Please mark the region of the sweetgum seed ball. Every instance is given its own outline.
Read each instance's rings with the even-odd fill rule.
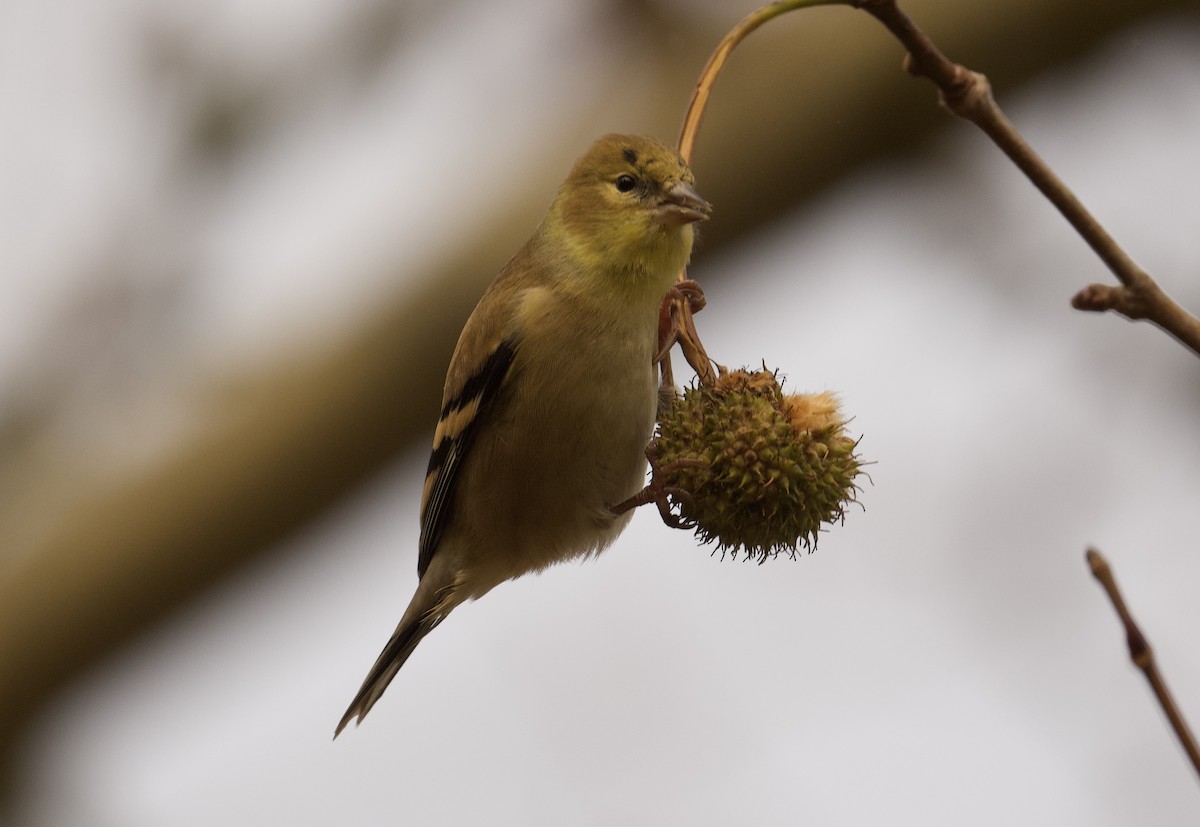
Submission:
[[[685,490],[689,496],[671,497],[682,518],[694,524],[696,535],[703,543],[717,542],[719,550],[740,550],[761,562],[783,550],[793,555],[799,546],[813,549],[822,525],[842,521],[846,504],[855,501],[858,486],[854,483],[862,464],[855,454],[856,442],[845,434],[845,422],[833,393],[785,395],[775,373],[767,370],[722,371],[714,385],[690,387],[659,418],[655,458],[666,486]]]

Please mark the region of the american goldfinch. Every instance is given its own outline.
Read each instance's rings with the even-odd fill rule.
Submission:
[[[479,598],[502,582],[571,559],[596,554],[610,544],[628,523],[631,511],[613,508],[642,489],[658,398],[655,361],[660,303],[692,253],[693,223],[707,218],[711,207],[693,188],[693,174],[676,151],[659,141],[642,136],[610,135],[601,138],[577,161],[533,235],[501,271],[466,322],[449,367],[422,498],[417,589],[397,627],[337,727],[335,737],[353,718],[364,718],[421,640],[463,601]]]

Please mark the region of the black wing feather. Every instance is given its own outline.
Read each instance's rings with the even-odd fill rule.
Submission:
[[[516,354],[516,342],[505,340],[500,343],[481,367],[463,386],[459,393],[444,403],[440,419],[445,420],[464,408],[476,403],[476,412],[467,426],[459,433],[443,438],[432,450],[426,478],[436,475],[424,506],[419,544],[418,575],[423,576],[438,546],[452,505],[458,472],[473,440],[505,380]]]

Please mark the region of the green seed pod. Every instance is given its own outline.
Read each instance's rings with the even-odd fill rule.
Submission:
[[[833,393],[785,395],[773,371],[722,371],[714,385],[691,387],[661,413],[657,432],[655,462],[665,486],[683,490],[687,495],[671,494],[672,502],[703,543],[717,542],[720,551],[743,549],[748,557],[762,562],[784,550],[794,557],[798,546],[814,549],[822,524],[843,521],[845,505],[856,500],[858,489],[855,480],[863,464],[855,454],[856,442],[845,434],[845,422]]]

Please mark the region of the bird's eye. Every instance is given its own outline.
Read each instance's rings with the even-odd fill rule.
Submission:
[[[618,191],[624,193],[633,190],[637,183],[636,179],[634,176],[627,174],[622,174],[616,178],[615,185]]]

